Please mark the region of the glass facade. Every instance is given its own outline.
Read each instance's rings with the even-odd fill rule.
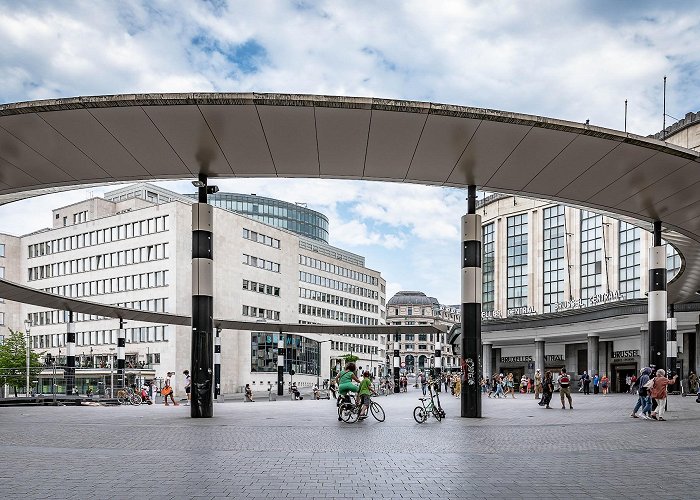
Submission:
[[[483,311],[493,311],[495,298],[494,281],[494,265],[495,253],[494,230],[494,223],[485,225],[482,229],[483,247],[482,278],[482,305]]]
[[[307,338],[300,335],[281,335],[285,345],[284,356],[284,372],[288,373],[293,368],[296,374],[319,375],[320,346],[319,342]],[[277,372],[278,345],[279,334],[260,332],[251,332],[251,372]]]
[[[282,228],[318,241],[328,243],[328,221],[327,217],[318,212],[299,205],[261,196],[219,192],[208,196],[208,202],[214,206],[238,213],[272,226]],[[197,195],[193,194],[185,195],[196,199]]]
[[[637,298],[641,297],[641,229],[625,222],[621,221],[619,227],[619,291],[624,294],[626,299]]]
[[[528,218],[527,214],[522,214],[507,218],[507,308],[509,309],[518,307],[527,306],[528,296]]]
[[[560,205],[543,209],[543,312],[553,312],[557,303],[564,300],[564,290],[565,262],[564,258],[565,244],[565,230],[564,207]]]
[[[581,224],[580,228],[581,244],[581,258],[580,275],[581,277],[580,298],[584,300],[592,297],[603,292],[602,285],[602,250],[603,234],[602,216],[589,211],[581,210]]]
[[[666,264],[667,270],[667,280],[670,281],[674,278],[679,271],[681,266],[681,260],[680,256],[672,245],[666,243],[666,248],[667,260]]]

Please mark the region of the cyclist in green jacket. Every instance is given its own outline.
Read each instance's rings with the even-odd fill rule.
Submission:
[[[359,388],[357,384],[356,386],[353,382],[362,383],[356,375],[355,376],[356,367],[355,363],[349,362],[346,366],[345,370],[338,375],[335,380],[338,385],[338,392],[341,397],[346,397],[349,392],[357,393]]]
[[[360,398],[362,404],[359,415],[361,419],[367,418],[367,415],[370,403],[370,396],[376,393],[373,388],[372,383],[372,379],[371,375],[369,371],[365,371],[363,374],[363,380],[361,381],[358,393],[358,397]]]

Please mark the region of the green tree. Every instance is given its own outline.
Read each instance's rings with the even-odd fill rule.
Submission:
[[[18,387],[22,390],[26,387],[26,336],[23,332],[10,330],[10,335],[5,337],[4,341],[0,346],[0,379],[2,383],[7,384],[13,387],[15,396],[17,396]],[[33,352],[30,348],[30,381],[40,373],[41,369],[41,364],[39,360],[40,354]]]
[[[350,353],[343,356],[343,358],[346,364],[352,362],[356,362],[359,358],[359,357],[354,355]]]

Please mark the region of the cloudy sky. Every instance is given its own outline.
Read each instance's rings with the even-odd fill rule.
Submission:
[[[700,3],[689,1],[438,1],[239,1],[139,1],[43,2],[0,0],[0,103],[68,96],[152,92],[270,92],[345,95],[420,100],[511,111],[583,122],[615,129],[624,129],[624,100],[629,101],[628,130],[644,136],[661,130],[663,77],[668,76],[667,125],[700,107]],[[305,204],[330,216],[331,244],[366,256],[368,266],[380,270],[388,283],[388,295],[402,289],[419,289],[447,304],[459,304],[459,219],[465,209],[465,193],[458,190],[408,185],[346,181],[248,179],[216,182],[225,191],[254,193]],[[50,209],[102,193],[106,189],[92,189],[30,200],[0,208],[0,231],[20,235],[50,225]],[[191,190],[188,182],[162,184],[170,189]]]

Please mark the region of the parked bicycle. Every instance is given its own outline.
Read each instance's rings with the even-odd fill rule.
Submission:
[[[435,382],[431,379],[428,383],[428,388],[430,396],[429,398],[418,398],[421,402],[421,406],[417,406],[414,410],[413,415],[417,423],[424,423],[431,414],[437,421],[441,421],[446,415],[440,405],[438,392],[434,392]],[[429,399],[429,403],[425,404]]]
[[[347,396],[338,400],[338,420],[348,423],[353,423],[359,420],[362,404],[356,404],[354,397]],[[377,421],[382,422],[385,420],[385,412],[381,406],[370,398],[370,404],[368,410]]]
[[[120,404],[124,404],[141,405],[142,401],[141,395],[137,393],[130,387],[126,387],[117,390],[116,395],[117,400]]]

